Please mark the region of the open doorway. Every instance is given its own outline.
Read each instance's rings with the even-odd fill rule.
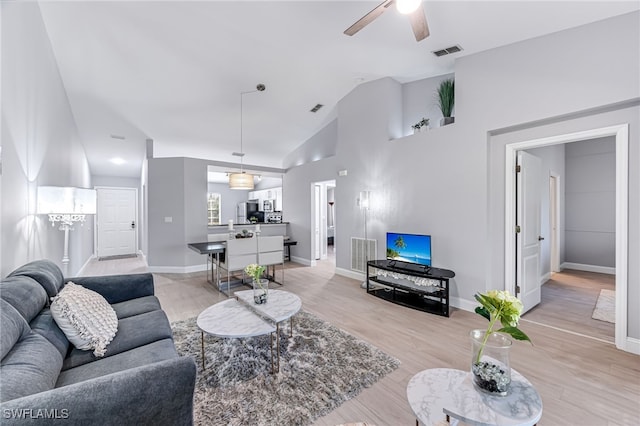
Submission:
[[[335,270],[335,256],[336,228],[335,219],[336,209],[335,196],[336,180],[313,182],[311,186],[312,194],[312,225],[311,230],[312,252],[311,266],[320,266],[325,267],[331,270]]]
[[[530,149],[524,151],[540,160],[539,190],[540,196],[539,270],[540,296],[539,304],[525,314],[523,319],[613,343],[615,335],[613,296],[615,292],[615,138],[612,136]]]
[[[514,143],[506,145],[505,158],[506,182],[505,189],[505,277],[506,281],[505,288],[515,293],[517,284],[516,273],[518,266],[516,260],[516,242],[513,236],[513,232],[516,228],[516,199],[516,182],[514,174],[518,152],[530,149],[602,138],[611,137],[615,140],[615,193],[613,202],[615,206],[614,221],[615,232],[613,261],[615,274],[615,344],[619,349],[627,350],[627,301],[628,279],[627,275],[628,255],[628,246],[626,241],[628,233],[628,125],[620,125],[545,138]]]

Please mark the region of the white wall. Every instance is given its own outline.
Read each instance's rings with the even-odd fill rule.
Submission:
[[[456,124],[392,141],[403,105],[401,85],[391,79],[383,79],[358,86],[339,103],[336,156],[321,173],[317,164],[311,163],[291,169],[285,177],[285,193],[293,186],[293,193],[302,197],[308,192],[308,182],[333,178],[338,170],[348,170],[348,175],[336,179],[337,268],[349,269],[349,238],[361,234],[362,222],[354,200],[360,190],[369,190],[373,193],[369,235],[379,241],[379,256],[383,256],[385,231],[390,230],[431,234],[433,238],[433,260],[435,265],[456,271],[451,290],[454,304],[471,309],[476,306],[473,295],[477,292],[504,287],[505,144],[513,142],[624,123],[630,124],[629,164],[640,164],[640,126],[637,107],[640,96],[640,44],[639,13],[632,13],[581,27],[459,58],[455,67],[456,91]],[[640,301],[640,264],[631,260],[640,258],[640,223],[629,221],[629,301]],[[629,218],[640,217],[640,174],[637,167],[630,167]],[[629,317],[629,336],[640,338],[640,313],[633,307]],[[309,231],[307,221],[291,235],[300,242]],[[296,223],[310,213],[298,210],[289,220]],[[300,200],[301,206],[309,206],[305,198]]]
[[[417,123],[423,118],[428,118],[430,121],[430,127],[435,128],[440,126],[440,120],[443,116],[438,105],[437,89],[443,80],[455,78],[455,74],[446,74],[444,75],[420,80],[408,83],[402,85],[403,115],[403,124],[402,135],[405,136],[413,133],[411,126]],[[453,114],[455,117],[455,108]]]
[[[84,151],[80,143],[73,116],[42,19],[38,2],[2,2],[2,175],[1,232],[2,258],[0,269],[2,277],[26,262],[42,258],[50,259],[60,266],[63,253],[63,233],[49,224],[46,216],[35,215],[38,185],[92,187],[90,172]],[[90,217],[85,225],[77,225],[70,234],[68,275],[75,275],[93,253],[93,221]]]

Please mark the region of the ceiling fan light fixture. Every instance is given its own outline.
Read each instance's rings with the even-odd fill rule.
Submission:
[[[404,14],[410,14],[417,10],[423,0],[395,0],[396,6],[399,13]]]
[[[239,173],[231,173],[229,176],[229,188],[239,190],[254,190],[254,175],[244,172]]]

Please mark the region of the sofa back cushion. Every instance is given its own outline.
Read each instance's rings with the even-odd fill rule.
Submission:
[[[0,323],[2,327],[0,335],[0,360],[4,358],[18,341],[29,333],[29,327],[25,320],[16,309],[12,307],[9,303],[4,300],[0,299]]]
[[[47,304],[47,294],[42,286],[30,277],[17,275],[19,276],[10,276],[4,279],[0,283],[0,297],[14,307],[23,317],[28,322],[35,318]]]
[[[0,312],[2,323],[2,332],[0,336],[0,353],[2,357],[0,361],[0,402],[6,401],[49,390],[54,388],[62,366],[62,357],[53,345],[43,337],[30,330],[25,320],[19,312],[4,300],[0,300]]]
[[[12,272],[9,276],[27,276],[38,282],[46,291],[49,297],[55,296],[64,284],[64,277],[59,267],[54,262],[44,259],[31,262],[24,265]]]
[[[49,308],[44,308],[39,315],[34,318],[29,324],[32,331],[45,337],[50,343],[52,343],[64,359],[67,355],[69,351],[70,343],[63,331],[59,327],[53,318],[53,317]]]

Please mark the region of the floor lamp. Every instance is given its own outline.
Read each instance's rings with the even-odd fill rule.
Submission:
[[[71,187],[39,186],[37,197],[37,214],[47,214],[50,221],[53,227],[59,222],[59,230],[64,231],[64,245],[62,262],[64,275],[68,275],[69,251],[69,231],[73,230],[73,225],[78,222],[83,223],[86,219],[86,214],[96,214],[96,191],[92,189],[88,189]]]
[[[367,289],[367,281],[366,277],[367,263],[369,259],[369,246],[367,232],[367,213],[369,209],[370,205],[370,191],[360,191],[358,200],[359,205],[363,212],[364,224],[365,263],[364,267],[365,271],[365,279],[360,287]]]

